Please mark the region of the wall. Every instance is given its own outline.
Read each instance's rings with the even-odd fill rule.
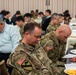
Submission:
[[[34,10],[39,9],[39,11],[41,11],[46,12],[44,11],[48,8],[52,10],[52,14],[54,12],[61,13],[66,10],[68,9],[70,12],[71,16],[73,16],[74,17],[76,13],[76,0],[50,0],[50,6],[47,7],[46,4],[46,0],[0,0],[0,12],[2,9],[9,10],[11,13],[12,16],[16,11],[16,10],[20,10],[22,14],[27,13],[25,12],[30,12],[32,10],[36,11]]]

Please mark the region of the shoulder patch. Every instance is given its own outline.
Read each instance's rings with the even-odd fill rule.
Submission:
[[[20,65],[22,65],[22,64],[26,59],[23,57],[22,57],[16,62]]]

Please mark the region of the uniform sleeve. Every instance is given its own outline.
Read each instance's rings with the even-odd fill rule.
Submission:
[[[52,75],[52,72],[50,73],[50,71],[46,67],[42,67],[41,69],[34,69],[31,63],[30,63],[30,61],[27,60],[27,56],[25,55],[25,53],[17,53],[17,55],[12,55],[10,59],[12,64],[13,64],[15,70],[16,69],[16,71],[17,71],[22,74],[21,75]],[[34,65],[34,64],[33,64]],[[14,73],[15,73],[15,72]],[[16,73],[17,73],[17,72]]]
[[[47,33],[51,31],[50,27],[52,26],[49,25],[46,30],[46,34]]]
[[[13,73],[15,74],[19,72],[20,74],[21,75],[28,75],[28,73],[32,71],[33,67],[32,69],[32,65],[27,59],[27,57],[25,53],[21,52],[17,52],[16,54],[14,53],[11,54],[9,58],[10,62],[9,63],[13,68]]]
[[[10,31],[11,42],[13,46],[12,51],[10,52],[14,52],[15,48],[18,46],[20,39],[21,41],[21,36],[17,28],[16,27],[12,27]]]
[[[50,25],[49,25],[46,30],[46,33],[48,33],[52,31],[55,31],[56,29],[56,27],[54,27]]]
[[[53,41],[48,38],[44,38],[46,39],[42,39],[40,42],[41,46],[43,47],[46,52],[53,49]],[[49,50],[46,49],[49,48]]]
[[[62,58],[65,54],[65,52],[66,44],[64,44],[61,51],[60,58],[58,58],[62,61],[64,61],[66,60]]]

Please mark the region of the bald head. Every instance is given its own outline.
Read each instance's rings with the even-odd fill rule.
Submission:
[[[60,26],[56,29],[62,31],[63,31],[63,32],[71,34],[71,30],[69,26],[69,25],[64,24]]]
[[[60,26],[59,26],[56,31],[56,34],[59,40],[62,41],[66,41],[66,39],[70,36],[71,32],[71,30],[69,26],[65,24],[64,24]]]

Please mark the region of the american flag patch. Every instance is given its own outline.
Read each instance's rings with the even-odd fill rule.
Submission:
[[[20,65],[22,65],[22,64],[25,60],[25,58],[20,58],[17,63]]]

